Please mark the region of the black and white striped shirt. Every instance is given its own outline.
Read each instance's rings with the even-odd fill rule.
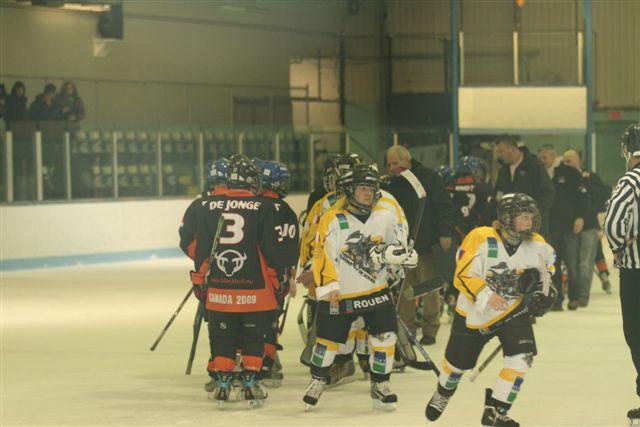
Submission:
[[[607,203],[607,208],[604,226],[610,247],[614,253],[620,255],[619,262],[615,262],[617,267],[627,269],[640,269],[640,253],[639,222],[640,182],[640,164],[626,173],[618,182],[611,197]]]

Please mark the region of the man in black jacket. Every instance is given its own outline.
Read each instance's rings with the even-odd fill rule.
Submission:
[[[513,193],[523,193],[532,197],[537,203],[541,216],[541,225],[540,232],[544,237],[548,237],[549,227],[549,212],[555,198],[555,189],[540,160],[528,152],[521,151],[518,147],[516,138],[509,135],[503,135],[497,139],[497,150],[499,159],[503,164],[498,173],[496,184],[496,201],[499,202],[504,194]]]
[[[554,286],[561,291],[561,273],[560,262],[564,262],[568,271],[568,277],[569,309],[573,310],[577,308],[580,291],[580,242],[585,223],[585,215],[589,207],[589,203],[587,191],[579,172],[575,169],[563,163],[558,163],[555,148],[551,145],[545,145],[539,149],[538,154],[540,159],[550,175],[556,194],[551,210],[550,232],[548,238],[556,250],[557,257],[556,264],[556,272],[554,276]],[[558,291],[558,296],[553,309],[557,311],[562,311],[563,293]],[[592,266],[589,272],[592,273]]]
[[[56,94],[56,86],[48,82],[45,87],[43,93],[38,95],[30,107],[29,113],[31,120],[38,121],[48,121],[59,120],[60,118],[56,116],[57,112],[53,105],[53,101]]]
[[[585,169],[582,164],[579,153],[574,150],[567,150],[563,156],[563,163],[580,174],[582,184],[588,196],[588,203],[584,213],[584,226],[580,235],[578,259],[578,294],[577,307],[586,307],[588,304],[593,276],[593,266],[595,261],[597,249],[602,233],[598,215],[605,212],[605,204],[610,194],[608,187],[604,185],[598,175]]]
[[[396,145],[387,150],[387,168],[391,177],[384,189],[394,195],[405,212],[410,228],[415,226],[418,207],[418,199],[414,189],[406,180],[397,174],[409,168],[416,176],[425,189],[427,195],[426,202],[414,248],[419,254],[418,268],[407,271],[407,286],[415,286],[438,274],[436,265],[441,264],[435,259],[439,253],[452,251],[453,227],[452,223],[453,211],[451,199],[445,188],[445,183],[435,171],[427,168],[411,157],[410,153],[404,146]],[[422,326],[422,335],[421,344],[426,345],[434,344],[440,324],[441,304],[439,292],[435,291],[426,295],[424,299],[424,322]],[[414,300],[401,295],[398,307],[399,316],[414,333],[417,328],[416,319],[416,308]]]

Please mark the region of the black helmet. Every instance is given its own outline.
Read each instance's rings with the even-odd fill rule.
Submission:
[[[349,155],[348,156],[340,155],[335,155],[330,160],[330,162],[325,169],[323,176],[323,186],[327,192],[336,191],[336,182],[339,178],[342,175],[353,168],[358,162],[355,158]]]
[[[337,183],[337,190],[343,193],[346,197],[349,208],[359,214],[370,214],[373,207],[381,195],[379,190],[380,184],[380,177],[377,166],[373,164],[360,163],[339,177]],[[355,198],[355,192],[357,186],[365,186],[373,188],[375,193],[373,202],[369,205],[365,205],[357,202]]]
[[[623,134],[621,140],[622,152],[623,156],[627,161],[631,157],[640,157],[640,124],[633,124],[629,125]]]
[[[230,189],[244,189],[255,190],[259,188],[259,172],[254,163],[247,156],[240,154],[234,154],[229,159],[227,174],[227,184]]]
[[[531,240],[533,234],[539,231],[541,222],[540,212],[534,199],[527,195],[522,193],[510,193],[504,195],[498,203],[497,210],[498,219],[504,232],[504,236],[510,244],[518,243],[523,240]],[[528,230],[523,230],[517,231],[515,225],[515,220],[521,213],[530,213],[533,215],[531,228]]]

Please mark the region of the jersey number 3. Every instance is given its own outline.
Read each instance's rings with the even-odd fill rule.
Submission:
[[[220,237],[220,244],[230,245],[239,243],[243,240],[244,236],[243,229],[245,222],[244,218],[240,215],[235,213],[222,213],[226,225],[225,229],[225,233],[232,235],[229,237]],[[229,224],[226,222],[228,221],[232,222]]]

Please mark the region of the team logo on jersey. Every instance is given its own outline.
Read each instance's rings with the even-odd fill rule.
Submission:
[[[346,248],[342,249],[339,258],[352,267],[362,276],[373,283],[375,283],[376,278],[374,268],[370,260],[369,252],[376,243],[359,231],[354,231],[346,240]]]
[[[220,253],[215,253],[214,256],[216,260],[217,267],[228,277],[232,276],[236,273],[241,270],[244,264],[247,259],[247,255],[232,249],[228,249]]]
[[[516,299],[521,296],[518,284],[518,280],[519,276],[516,270],[509,268],[506,262],[501,262],[491,267],[487,273],[486,281],[491,290],[497,293],[504,298],[508,300]]]
[[[487,238],[488,250],[488,257],[491,258],[497,258],[498,252],[498,247],[497,240],[493,237],[489,237]]]

